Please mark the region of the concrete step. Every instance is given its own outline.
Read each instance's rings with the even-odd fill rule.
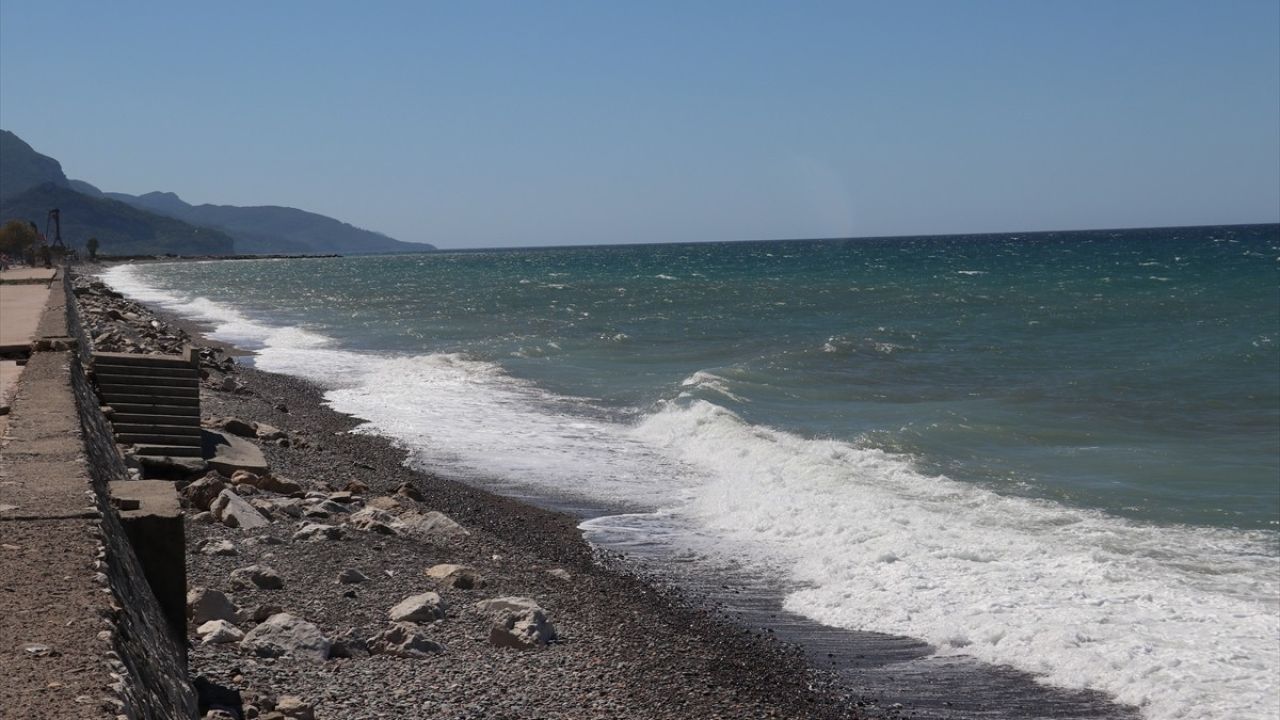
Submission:
[[[140,455],[162,457],[202,457],[202,448],[197,446],[158,444],[135,445],[135,454]]]
[[[165,426],[200,427],[200,418],[197,413],[185,414],[171,414],[147,412],[123,412],[117,409],[110,419],[114,426],[118,428],[128,424],[157,424]]]
[[[92,377],[100,384],[113,384],[113,386],[173,387],[200,387],[200,378],[158,378],[153,375],[110,375],[102,373],[97,373]]]
[[[199,449],[202,445],[200,436],[180,435],[173,435],[146,432],[142,433],[116,433],[116,441],[121,444],[142,445],[157,445],[191,447]]]
[[[167,396],[163,395],[113,392],[102,392],[103,398],[107,404],[119,410],[129,406],[145,405],[154,406],[183,406],[193,408],[198,415],[199,409],[199,394],[187,396]],[[180,414],[168,411],[164,414]]]
[[[108,365],[172,367],[196,367],[189,356],[183,355],[148,355],[132,353],[93,353],[93,363],[95,367]]]
[[[199,421],[200,411],[199,402],[180,404],[160,403],[152,402],[151,397],[143,400],[128,401],[124,400],[109,403],[115,413],[112,417],[123,415],[178,416],[194,418]]]
[[[199,438],[201,434],[201,428],[198,424],[194,425],[170,425],[153,422],[132,423],[118,422],[113,418],[113,430],[117,435],[124,434],[153,433],[174,436],[192,436]]]
[[[98,387],[104,397],[127,395],[164,396],[198,398],[199,394],[199,387],[125,385],[99,382]]]
[[[192,377],[199,378],[199,369],[190,365],[177,366],[155,365],[124,365],[94,362],[93,366],[95,373],[100,374],[139,376],[170,377],[179,377],[183,378]]]

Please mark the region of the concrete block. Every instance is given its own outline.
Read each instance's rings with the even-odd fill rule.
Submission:
[[[149,585],[169,626],[170,632],[181,648],[186,646],[186,588],[185,533],[178,493],[173,483],[161,480],[114,481],[109,485],[110,496]]]

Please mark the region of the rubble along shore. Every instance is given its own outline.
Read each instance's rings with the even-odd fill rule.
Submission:
[[[202,338],[196,327],[122,298],[100,283],[81,276],[76,286],[84,324],[99,351],[168,352],[189,342],[201,347],[201,411],[206,425],[237,434],[260,447],[271,469],[266,473],[195,476],[186,490],[191,674],[200,678],[213,717],[306,718],[856,718],[855,703],[806,664],[800,651],[746,630],[628,570],[622,559],[600,556],[581,538],[576,519],[404,466],[406,454],[381,437],[350,432],[360,421],[328,409],[318,388],[300,379],[257,371],[233,362],[234,349]]]

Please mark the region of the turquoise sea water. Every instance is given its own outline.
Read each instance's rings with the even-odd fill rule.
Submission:
[[[679,555],[710,563],[729,557],[763,567],[793,566],[789,608],[831,624],[924,637],[943,649],[1029,669],[1055,684],[1103,689],[1157,717],[1225,717],[1268,717],[1276,702],[1278,540],[1280,536],[1280,227],[1266,226],[976,236],[449,252],[414,256],[141,265],[110,270],[106,279],[130,294],[218,324],[220,336],[257,350],[262,368],[307,376],[329,388],[329,401],[410,447],[416,460],[523,492],[587,499],[619,513],[585,524],[588,535],[624,532],[661,538]],[[1185,649],[1231,638],[1220,654]]]

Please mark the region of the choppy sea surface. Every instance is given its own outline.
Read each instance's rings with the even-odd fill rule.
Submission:
[[[787,609],[829,625],[921,638],[938,650],[1023,669],[1049,685],[1100,690],[1154,718],[1275,718],[1280,715],[1280,225],[886,239],[556,248],[395,256],[124,265],[107,270],[105,280],[135,298],[215,325],[214,336],[254,350],[257,367],[314,379],[335,408],[367,420],[362,430],[391,436],[411,450],[413,460],[512,493],[581,501],[610,511],[583,524],[588,537],[599,542],[652,542],[689,563],[726,564],[782,579]]]

